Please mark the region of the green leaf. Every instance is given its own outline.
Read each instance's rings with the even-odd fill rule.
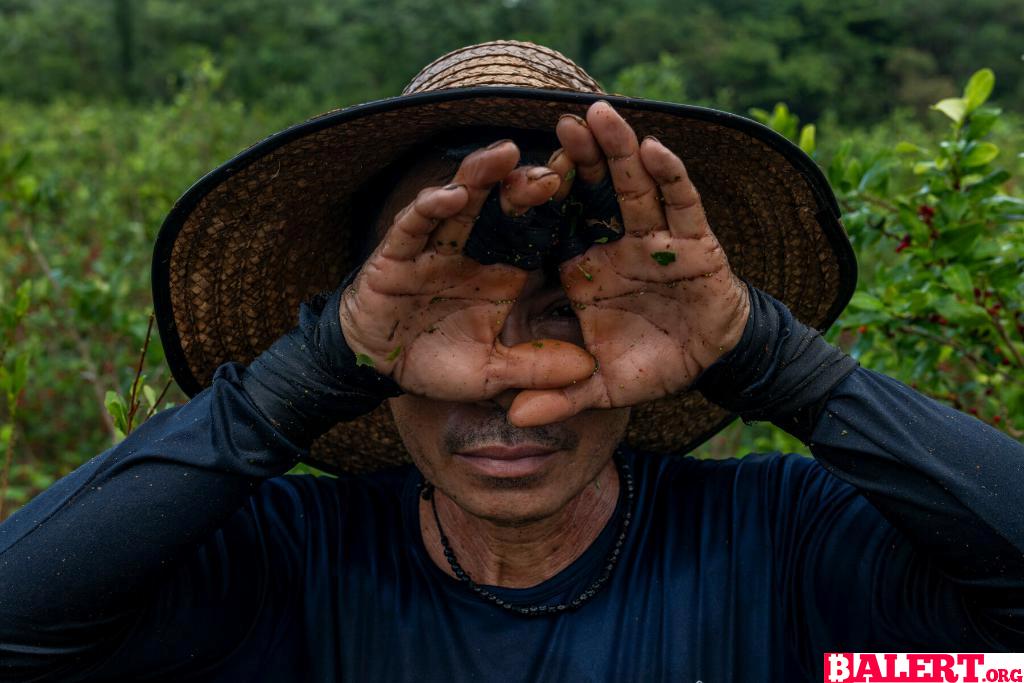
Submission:
[[[390,362],[396,360],[401,353],[403,348],[402,345],[399,345],[390,352],[386,358],[386,360]]]
[[[361,353],[356,353],[356,367],[375,367],[375,363],[373,359],[369,356],[365,354]]]
[[[989,320],[987,312],[978,305],[971,303],[965,303],[957,300],[951,296],[945,296],[937,300],[935,304],[936,311],[952,323],[960,325],[975,326],[985,323]]]
[[[798,145],[801,149],[808,154],[812,154],[815,150],[816,146],[816,128],[814,124],[807,124],[801,128]]]
[[[912,170],[915,175],[922,175],[936,168],[936,163],[929,161],[922,161],[914,164]]]
[[[963,98],[966,104],[966,112],[969,113],[981,106],[987,100],[991,93],[994,86],[995,78],[993,71],[988,68],[984,68],[975,72],[970,78],[965,88]]]
[[[123,397],[115,391],[108,390],[105,395],[104,403],[108,412],[114,420],[115,427],[122,435],[127,433],[127,406]]]
[[[874,296],[865,292],[856,292],[853,296],[850,302],[851,306],[858,309],[872,311],[881,311],[885,309],[885,305],[881,300]]]
[[[147,404],[147,409],[153,409],[155,406],[157,398],[156,394],[153,388],[147,384],[142,387],[142,392]]]
[[[968,120],[968,124],[965,131],[965,137],[969,140],[974,140],[979,139],[987,135],[1003,113],[999,108],[986,106],[979,109],[970,114]]]
[[[902,154],[916,154],[925,151],[920,147],[912,143],[905,141],[900,141],[894,148],[897,153]]]
[[[994,160],[998,155],[1000,150],[995,144],[987,142],[980,142],[973,145],[962,160],[962,165],[966,168],[971,168],[985,165]]]
[[[20,284],[16,292],[16,299],[14,315],[15,317],[15,324],[23,318],[27,312],[29,307],[32,283],[29,279]]]
[[[947,98],[940,101],[930,108],[941,112],[957,124],[961,124],[966,112],[966,101],[962,98]]]
[[[661,251],[657,252],[653,252],[651,256],[659,265],[666,266],[675,261],[676,260],[676,256],[675,252],[669,251]]]
[[[970,273],[965,266],[958,264],[953,264],[945,268],[942,274],[943,281],[956,293],[966,297],[972,296],[973,291],[973,284]]]

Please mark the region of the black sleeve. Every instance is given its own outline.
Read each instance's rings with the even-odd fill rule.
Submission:
[[[772,521],[781,592],[796,650],[815,680],[822,680],[822,651],[1024,650],[1024,446],[996,429],[918,393],[896,380],[863,368],[801,323],[779,301],[751,287],[752,315],[741,343],[697,380],[706,396],[750,420],[770,420],[808,443],[816,462],[788,473],[777,489],[781,498]]]
[[[316,435],[340,420],[366,413],[399,390],[391,381],[365,368],[359,368],[341,333],[338,313],[340,290],[301,309],[299,326],[246,368],[230,363],[218,368],[211,385],[186,404],[154,416],[122,442],[59,481],[0,526],[0,680],[72,680],[109,659],[140,619],[141,604],[152,610],[164,592],[200,602],[214,595],[222,602],[226,592],[254,597],[270,583],[288,584],[294,557],[301,553],[302,539],[284,539],[274,549],[261,546],[266,520],[247,502],[266,479],[286,473]],[[240,638],[258,617],[258,600],[247,614],[214,609],[204,616],[202,632],[210,636],[196,641],[195,661],[210,660],[216,649]]]

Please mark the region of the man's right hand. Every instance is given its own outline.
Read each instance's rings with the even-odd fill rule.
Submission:
[[[486,197],[496,182],[501,182],[501,206],[508,214],[541,204],[564,191],[564,179],[571,168],[566,155],[556,156],[550,165],[557,167],[517,167],[520,151],[510,140],[476,151],[464,159],[450,185],[425,189],[401,211],[342,298],[340,313],[343,334],[358,360],[393,378],[406,392],[443,400],[470,401],[490,398],[508,389],[556,389],[591,376],[595,369],[595,359],[584,349],[564,341],[541,338],[506,347],[498,338],[505,319],[528,277],[526,271],[505,264],[483,265],[464,255],[462,250]]]

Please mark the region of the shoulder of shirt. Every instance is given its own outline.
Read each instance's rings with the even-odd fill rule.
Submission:
[[[414,471],[413,465],[402,465],[371,473],[338,475],[290,474],[266,480],[254,498],[254,504],[258,507],[272,507],[280,512],[300,515],[315,514],[333,516],[344,510],[358,509],[398,510],[400,497]]]
[[[678,487],[699,485],[703,487],[716,487],[757,486],[796,490],[811,487],[829,487],[849,488],[847,484],[828,472],[820,462],[811,457],[797,453],[767,452],[750,453],[743,456],[723,459],[700,459],[688,454],[680,455],[653,452],[631,451],[629,458],[639,476],[658,487]]]

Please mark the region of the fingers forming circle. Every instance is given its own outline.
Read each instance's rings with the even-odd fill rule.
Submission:
[[[702,238],[708,232],[709,226],[698,192],[691,180],[681,159],[654,137],[646,137],[640,149],[640,157],[645,167],[658,184],[664,203],[663,209],[670,233],[675,237],[694,239]]]
[[[590,130],[606,156],[627,231],[634,236],[641,236],[653,231],[667,228],[666,219],[659,200],[657,185],[642,163],[639,153],[640,149],[636,134],[626,121],[606,102],[600,101],[592,104],[587,113],[587,120]]]

